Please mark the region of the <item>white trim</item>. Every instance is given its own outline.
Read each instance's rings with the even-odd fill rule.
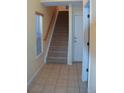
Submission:
[[[83,2],[82,0],[40,0],[40,4],[41,3],[46,6],[63,6],[71,4],[76,5],[77,5]]]
[[[70,3],[69,8],[69,33],[68,46],[68,54],[67,63],[68,65],[72,65],[72,5]]]
[[[90,55],[91,57],[90,52],[89,50],[89,67],[88,80],[88,93],[91,93],[90,83],[91,79],[90,76],[91,78],[91,74],[90,67],[91,67],[90,60],[91,62]]]
[[[42,51],[39,55],[36,55],[35,59],[37,59],[43,55]]]
[[[56,13],[55,20],[53,24],[52,28],[51,32],[52,31],[50,35],[50,39],[48,41],[48,45],[44,59],[44,63],[48,63],[46,62],[47,58],[49,49],[51,42],[51,41],[53,34],[56,22],[58,15],[58,10]]]
[[[32,78],[28,81],[27,85],[27,89],[29,89],[31,87],[32,83],[32,82],[36,77],[44,65],[44,63],[42,64],[41,65],[37,71],[33,74]]]

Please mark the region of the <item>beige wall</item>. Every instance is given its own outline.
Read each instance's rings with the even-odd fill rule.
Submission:
[[[46,32],[47,32],[49,24],[51,20],[52,15],[55,8],[53,7],[44,7],[44,6],[40,4],[40,0],[28,0],[27,3],[28,4],[27,7],[27,80],[28,84],[29,84],[36,73],[42,66],[44,62],[43,63],[44,57],[42,54],[40,57],[36,58],[35,51],[36,53],[35,49],[36,51],[36,40],[35,25],[35,11],[39,12],[44,14],[43,31],[44,36]],[[45,49],[46,45],[45,47],[45,41],[44,44],[44,51]]]
[[[90,64],[89,64],[90,66],[89,71],[90,69],[89,74],[89,85],[88,83],[89,86],[88,87],[89,93],[96,93],[96,0],[91,0],[91,23],[90,38],[90,54],[89,58],[90,56],[89,60]]]

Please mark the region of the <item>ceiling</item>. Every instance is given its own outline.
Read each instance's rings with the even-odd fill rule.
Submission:
[[[82,4],[83,0],[42,0],[40,1],[43,5],[48,6],[56,6],[69,5],[70,4],[75,5]]]

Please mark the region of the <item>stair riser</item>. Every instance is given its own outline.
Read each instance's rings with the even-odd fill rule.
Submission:
[[[65,53],[52,53],[52,50],[50,53],[49,51],[48,58],[51,57],[67,57],[67,52],[65,50]]]
[[[61,60],[51,59],[46,60],[49,62],[47,63],[67,63],[67,62],[66,58],[65,60]]]
[[[65,47],[66,48],[56,48],[50,47],[49,51],[67,51],[69,50]]]
[[[64,39],[68,39],[68,35],[59,34],[55,34],[54,33],[53,38]]]
[[[53,38],[59,38],[57,39],[61,38],[59,39],[63,38],[64,40],[64,38],[68,39],[68,35],[59,34],[57,33],[59,35],[53,35]]]
[[[52,35],[54,36],[59,36],[68,37],[68,33],[64,33],[60,34],[61,33],[57,32]]]
[[[56,33],[60,34],[58,33],[65,35],[63,34],[68,34],[69,30],[68,32],[68,29],[64,29],[56,28],[55,32],[53,33],[58,34]]]
[[[60,48],[56,48],[56,49],[51,48],[48,53],[52,53],[55,54],[53,53],[63,54],[67,54],[68,53],[67,49],[65,49],[63,48],[60,52]],[[58,49],[59,49],[59,50],[58,51]]]
[[[68,38],[63,38],[59,37],[61,38],[53,38],[52,41],[68,41]]]
[[[50,43],[59,44],[68,44],[68,41],[53,41]]]
[[[51,46],[63,46],[63,44],[66,48],[68,45],[68,43],[51,43]]]

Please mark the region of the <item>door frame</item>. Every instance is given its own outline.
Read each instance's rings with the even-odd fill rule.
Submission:
[[[69,7],[69,32],[68,45],[68,52],[67,63],[68,65],[72,65],[73,61],[73,51],[72,53],[73,49],[73,14],[74,16],[73,12],[73,8],[72,10],[73,5],[70,4]],[[83,16],[83,14],[74,14],[76,15]]]
[[[89,29],[89,25],[90,25],[90,19],[89,18],[87,18],[87,14],[90,14],[88,13],[89,12],[89,8],[85,7],[83,8],[83,14],[84,16],[83,16],[83,22],[84,22],[83,27],[84,29],[83,30],[88,30],[88,32],[87,32],[87,42],[85,41],[86,39],[85,39],[85,36],[83,36],[84,37],[83,39],[84,39],[83,44],[84,44],[84,48],[83,48],[83,54],[84,55],[82,60],[83,60],[83,64],[82,65],[83,68],[82,68],[82,81],[88,81],[88,73],[89,73],[89,46],[87,46],[87,42],[90,42],[89,38],[90,38],[90,29]],[[84,49],[86,46],[88,50],[87,52],[88,52],[88,55],[86,56],[85,55],[86,53]],[[88,27],[85,29],[86,26]],[[85,33],[85,31],[83,33]],[[87,59],[86,57],[88,57]],[[85,34],[82,34],[85,35]],[[87,18],[87,19],[86,18]],[[86,21],[87,20],[87,21]],[[88,26],[87,25],[88,25]],[[88,71],[87,71],[88,70]]]
[[[72,26],[73,28],[72,24],[73,26],[72,15],[73,17],[72,10],[72,5],[70,3],[69,8],[69,32],[68,45],[68,52],[67,63],[68,65],[72,65],[72,39],[73,29]]]

